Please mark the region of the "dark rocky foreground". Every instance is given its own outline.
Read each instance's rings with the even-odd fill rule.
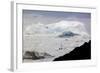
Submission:
[[[80,60],[91,59],[91,41],[87,42],[89,43],[85,42],[82,46],[78,47],[77,47],[72,51],[68,54],[66,54],[63,56],[59,57],[55,59],[54,60],[54,61],[58,61],[71,60]]]
[[[26,51],[23,57],[23,60],[26,59],[36,60],[41,59],[53,57],[53,56],[50,55],[44,52],[45,53],[41,53],[33,51]]]

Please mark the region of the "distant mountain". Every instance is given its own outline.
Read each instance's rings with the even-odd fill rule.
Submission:
[[[69,53],[64,55],[64,56],[59,57],[55,59],[54,60],[54,61],[58,61],[69,60],[78,60],[91,59],[91,41],[87,42],[89,43],[85,42],[82,46],[79,47],[76,47],[74,50]]]

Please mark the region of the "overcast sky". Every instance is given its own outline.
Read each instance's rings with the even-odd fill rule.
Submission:
[[[91,27],[91,14],[90,13],[86,13],[72,12],[62,12],[58,11],[60,12],[52,11],[43,11],[29,10],[23,10],[23,28],[25,29],[29,26],[31,25],[40,23],[45,25],[48,24],[56,23],[62,21],[62,20],[67,21],[78,21],[83,23],[88,33],[90,34],[91,30],[90,31]]]

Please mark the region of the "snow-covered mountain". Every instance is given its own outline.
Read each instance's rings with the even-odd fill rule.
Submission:
[[[46,58],[42,59],[42,61],[47,61],[48,59],[48,57],[45,57],[45,56],[44,53],[46,53],[52,56],[50,57],[49,58],[49,59],[50,61],[60,56],[62,56],[70,52],[76,48],[74,47],[78,47],[80,46],[86,42],[88,42],[90,39],[90,37],[88,33],[87,33],[83,23],[76,21],[59,21],[61,22],[50,24],[43,24],[39,23],[34,25],[32,25],[26,28],[26,30],[24,32],[24,55],[26,51],[32,51],[36,52],[36,55],[38,52],[38,56],[42,56],[41,55],[43,56]],[[69,37],[64,37],[67,36]],[[41,59],[39,59],[40,60],[41,62]],[[59,37],[60,36],[62,37]]]

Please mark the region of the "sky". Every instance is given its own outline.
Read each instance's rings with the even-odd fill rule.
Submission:
[[[39,23],[46,25],[56,23],[62,21],[77,21],[83,23],[86,29],[87,33],[91,34],[91,14],[89,13],[75,12],[68,12],[54,11],[49,11],[35,10],[23,10],[23,17],[22,15],[23,21],[23,29],[25,30],[28,26],[35,25]]]

